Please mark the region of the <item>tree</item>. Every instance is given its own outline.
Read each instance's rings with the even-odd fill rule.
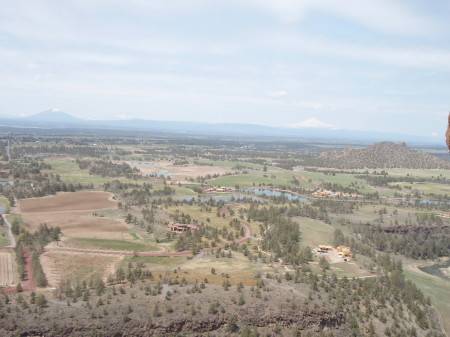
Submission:
[[[20,282],[19,282],[16,287],[16,291],[18,292],[22,292],[23,290],[23,289]]]
[[[47,302],[47,300],[44,295],[40,293],[40,294],[37,295],[36,300],[36,304],[37,306],[42,308],[42,307],[46,306]]]

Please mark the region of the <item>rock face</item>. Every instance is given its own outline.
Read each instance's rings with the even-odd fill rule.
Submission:
[[[192,316],[183,315],[158,319],[151,318],[146,320],[134,319],[128,321],[105,319],[85,322],[61,321],[46,324],[37,320],[18,323],[7,321],[0,328],[0,336],[15,336],[15,333],[20,331],[20,336],[74,336],[78,337],[91,336],[136,337],[175,336],[188,334],[194,336],[202,336],[205,332],[213,331],[216,336],[234,336],[240,334],[232,334],[225,328],[231,315],[224,313],[218,313],[214,315],[209,314]],[[294,325],[302,330],[308,328],[312,331],[318,331],[330,329],[334,330],[334,336],[339,337],[349,336],[349,330],[346,324],[346,315],[341,311],[334,309],[330,310],[325,308],[310,308],[300,307],[296,310],[292,310],[289,306],[271,303],[266,307],[256,304],[232,313],[238,318],[240,326],[246,325],[258,327],[267,327],[276,326],[289,328]],[[93,331],[102,331],[99,335],[92,334]]]
[[[450,163],[446,161],[421,151],[415,150],[407,147],[405,143],[401,142],[397,144],[390,142],[381,142],[375,144],[370,147],[363,149],[353,149],[348,147],[341,151],[324,152],[318,157],[309,161],[307,164],[311,166],[326,167],[332,167],[342,169],[374,169],[397,168],[422,169],[450,169]],[[450,138],[450,133],[447,134]]]

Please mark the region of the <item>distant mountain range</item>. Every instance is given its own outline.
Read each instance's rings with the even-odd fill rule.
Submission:
[[[433,137],[424,137],[409,135],[403,135],[374,132],[339,129],[273,127],[253,124],[221,123],[216,124],[178,121],[161,121],[140,119],[118,120],[87,120],[78,118],[57,109],[53,109],[22,118],[0,118],[0,125],[18,127],[61,128],[124,129],[132,129],[165,133],[230,136],[249,137],[274,137],[325,140],[338,140],[374,142],[379,141],[404,141],[417,144],[441,144],[440,140]]]

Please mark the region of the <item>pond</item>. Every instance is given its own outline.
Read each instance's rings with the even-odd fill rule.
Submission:
[[[155,176],[162,177],[168,177],[172,175],[171,173],[167,172],[163,172],[160,171],[155,173],[157,175]]]
[[[140,162],[124,162],[127,164],[133,166],[149,167],[153,167],[154,165],[150,163]]]
[[[253,194],[270,197],[279,197],[283,196],[289,200],[290,201],[294,200],[297,201],[304,202],[308,202],[309,200],[308,199],[289,192],[280,191],[268,189],[259,189],[255,188],[253,189],[247,189],[246,191]]]
[[[229,195],[225,196],[215,196],[199,198],[191,197],[182,197],[181,199],[183,200],[190,201],[193,199],[197,202],[207,202],[211,200],[211,199],[216,202],[221,201],[226,202],[230,202],[236,200],[242,200],[261,201],[256,198],[251,197],[247,196],[233,195]]]
[[[5,207],[1,205],[0,206],[0,213],[3,213],[5,211]]]
[[[14,181],[0,181],[0,185],[13,185],[14,183]]]
[[[445,263],[441,264],[437,264],[429,266],[419,267],[420,270],[426,273],[431,275],[436,276],[445,280],[450,281],[450,260]]]

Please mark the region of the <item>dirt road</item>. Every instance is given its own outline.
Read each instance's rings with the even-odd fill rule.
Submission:
[[[12,227],[11,223],[9,221],[6,216],[9,214],[2,214],[2,216],[8,228],[8,237],[10,241],[10,245],[3,247],[6,248],[15,248],[16,246],[16,241],[11,229]]]
[[[21,284],[23,291],[35,291],[36,289],[34,274],[32,269],[31,262],[31,255],[28,250],[28,248],[24,248],[25,265],[26,275],[26,279],[23,281],[21,281]],[[11,287],[1,291],[2,294],[8,294],[17,293],[16,288],[17,287]]]

